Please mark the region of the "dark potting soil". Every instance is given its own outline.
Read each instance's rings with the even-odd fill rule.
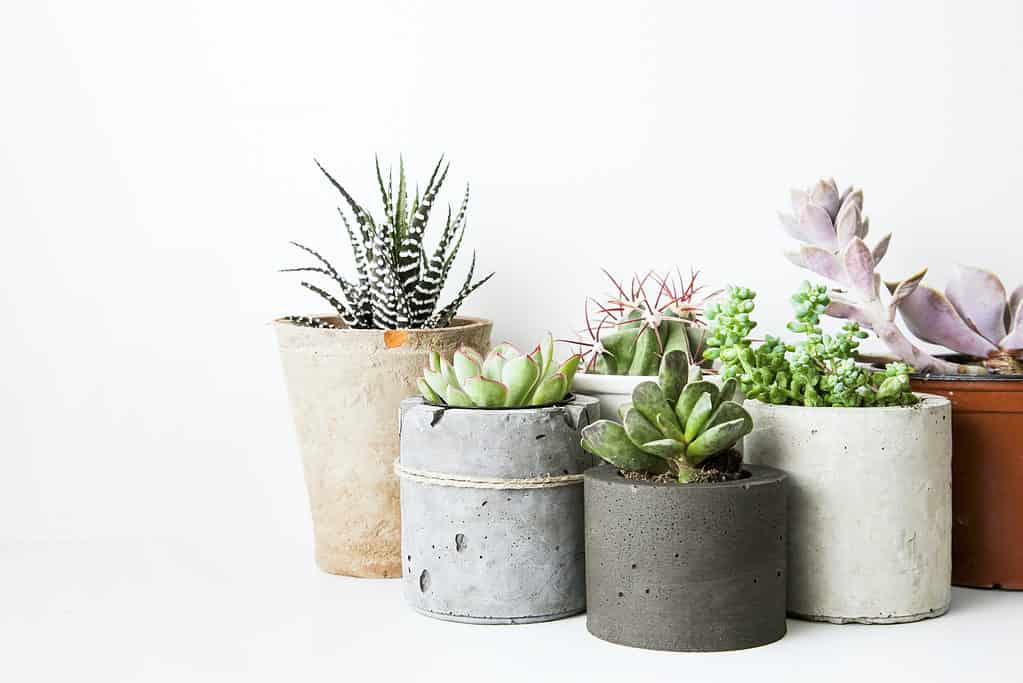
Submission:
[[[742,455],[733,449],[711,457],[704,461],[696,471],[696,477],[691,481],[685,483],[716,483],[733,481],[750,477],[750,473],[742,469]],[[669,472],[657,475],[644,472],[620,471],[621,475],[627,480],[640,481],[649,481],[657,483],[679,483],[675,474]]]

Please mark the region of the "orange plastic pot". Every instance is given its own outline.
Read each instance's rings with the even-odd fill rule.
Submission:
[[[963,586],[1014,589],[1023,589],[1023,376],[982,376],[914,376],[912,383],[913,390],[944,396],[951,400],[953,428],[952,492],[953,521],[952,532],[952,583]]]

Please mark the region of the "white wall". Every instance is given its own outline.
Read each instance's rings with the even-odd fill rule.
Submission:
[[[2,368],[0,387],[0,540],[47,536],[200,535],[308,542],[304,493],[269,319],[281,313],[323,309],[292,278],[273,271],[298,260],[285,241],[303,240],[345,263],[346,249],[334,211],[337,198],[312,166],[318,156],[368,204],[376,205],[371,158],[405,155],[414,177],[423,179],[440,152],[453,160],[448,199],[472,179],[469,245],[479,250],[481,268],[499,272],[462,310],[496,320],[496,336],[526,343],[548,329],[564,335],[579,327],[583,296],[604,289],[599,271],[697,266],[710,284],[745,283],[761,291],[761,321],[777,329],[788,319],[788,293],[804,276],[779,256],[784,243],[775,218],[792,184],[809,184],[823,173],[864,186],[874,232],[896,231],[885,270],[892,278],[929,264],[939,284],[955,260],[989,266],[1015,285],[1021,274],[1019,188],[1023,179],[1023,11],[1016,2],[480,3],[169,3],[37,2],[6,7],[0,26],[0,177]]]

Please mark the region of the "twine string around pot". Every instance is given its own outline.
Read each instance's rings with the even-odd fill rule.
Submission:
[[[406,467],[397,458],[394,462],[394,472],[400,478],[429,485],[465,488],[500,490],[522,490],[552,488],[582,483],[584,474],[544,475],[539,477],[520,479],[469,477],[451,474],[433,472]]]

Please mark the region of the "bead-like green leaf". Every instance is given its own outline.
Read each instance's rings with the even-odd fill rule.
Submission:
[[[622,425],[608,420],[600,420],[582,429],[581,445],[586,451],[595,455],[624,471],[638,471],[659,474],[667,471],[668,466],[663,460],[642,451],[630,441]]]

